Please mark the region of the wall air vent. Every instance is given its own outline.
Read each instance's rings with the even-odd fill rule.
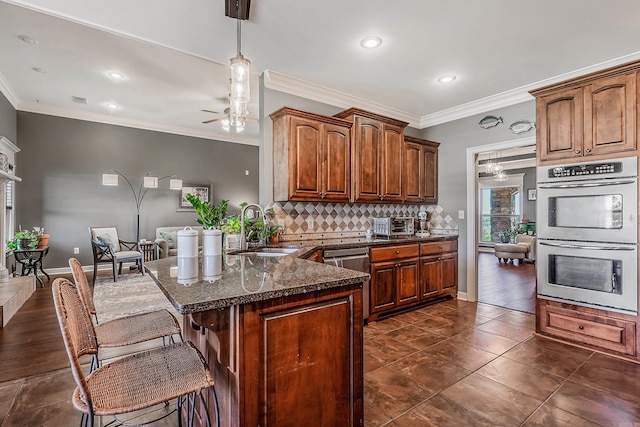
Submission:
[[[83,104],[87,105],[87,99],[82,97],[72,96],[72,100],[74,103]]]

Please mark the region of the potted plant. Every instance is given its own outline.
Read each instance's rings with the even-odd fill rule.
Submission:
[[[38,243],[38,239],[34,231],[30,230],[22,230],[22,229],[15,233],[13,239],[6,241],[7,245],[7,249],[16,250],[25,250],[32,249],[36,247]]]
[[[225,218],[227,210],[227,200],[221,200],[216,207],[211,203],[204,202],[194,195],[190,193],[185,197],[191,203],[199,217],[196,221],[206,230],[213,229],[219,229],[223,218]]]
[[[276,225],[271,225],[264,228],[264,233],[263,231],[264,236],[268,243],[273,244],[278,244],[279,242],[280,235],[282,234],[283,230],[282,226]]]
[[[44,229],[43,227],[38,227],[34,226],[33,231],[37,238],[38,238],[38,242],[37,247],[40,248],[47,247],[50,236],[49,234],[45,234]]]

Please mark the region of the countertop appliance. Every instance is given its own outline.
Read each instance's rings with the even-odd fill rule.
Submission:
[[[412,236],[414,233],[414,223],[415,219],[412,217],[383,217],[379,218],[373,217],[373,231],[375,235],[388,236]]]
[[[547,298],[574,303],[578,305],[628,313],[637,313],[638,284],[637,279],[637,208],[637,157],[631,157],[601,161],[542,167],[537,168],[537,201],[538,266],[537,273],[538,294]]]
[[[331,250],[325,250],[323,256],[323,263],[330,264],[339,267],[367,273],[370,273],[369,251],[369,247],[361,247],[357,248],[350,248]],[[370,312],[370,282],[368,279],[363,285],[363,315],[364,321],[368,319]]]

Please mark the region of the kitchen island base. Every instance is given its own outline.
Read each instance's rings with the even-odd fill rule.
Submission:
[[[279,427],[308,425],[323,426],[363,426],[363,354],[362,283],[342,287],[277,298],[185,315],[185,338],[195,344],[205,357],[214,376],[220,411],[221,426]]]

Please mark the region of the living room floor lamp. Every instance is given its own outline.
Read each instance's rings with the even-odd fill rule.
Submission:
[[[136,228],[136,242],[140,242],[139,230],[140,232],[140,208],[143,200],[149,189],[158,187],[159,182],[165,179],[169,179],[169,188],[173,190],[182,190],[182,180],[178,179],[173,179],[176,175],[168,175],[159,178],[151,175],[148,171],[144,176],[137,190],[137,192],[130,180],[122,173],[116,170],[112,169],[112,173],[102,175],[102,185],[109,186],[118,186],[119,176],[123,178],[129,186],[132,192],[136,206],[137,217]]]

